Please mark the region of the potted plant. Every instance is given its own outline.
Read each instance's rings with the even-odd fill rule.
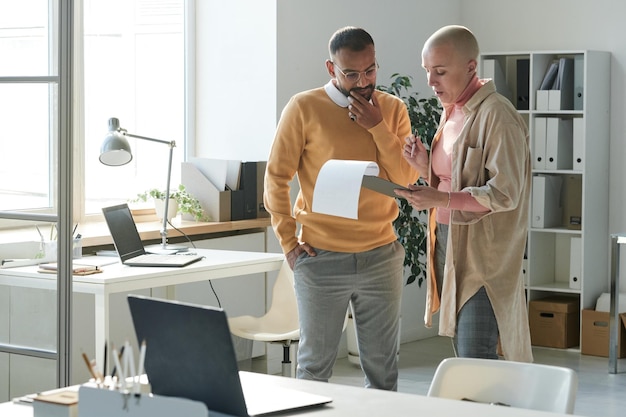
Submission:
[[[199,201],[188,193],[183,184],[180,184],[176,190],[170,191],[170,198],[168,219],[175,216],[177,213],[187,214],[193,217],[196,221],[200,221],[204,220],[204,211]],[[164,190],[153,188],[142,193],[138,194],[133,201],[139,201],[146,202],[151,197],[155,203],[155,209],[157,209],[157,203],[164,201],[166,194]],[[160,209],[161,213],[163,212],[163,208]],[[162,214],[158,216],[162,219]],[[156,214],[159,214],[158,209]]]
[[[408,202],[404,199],[397,199],[399,207],[399,214],[393,223],[400,242],[405,248],[404,266],[409,268],[410,272],[406,284],[410,284],[417,280],[419,287],[426,278],[426,268],[425,259],[426,255],[427,233],[426,219],[427,211],[415,212]],[[393,80],[389,87],[381,85],[377,86],[378,90],[383,91],[401,98],[407,107],[413,133],[419,137],[429,151],[433,138],[438,126],[442,110],[437,97],[423,98],[418,98],[418,92],[411,92],[411,77],[396,73],[391,76]]]

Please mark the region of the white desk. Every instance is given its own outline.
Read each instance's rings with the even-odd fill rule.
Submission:
[[[361,415],[375,417],[400,417],[407,416],[449,417],[453,416],[474,417],[547,417],[566,416],[566,414],[552,413],[516,408],[475,403],[430,397],[415,394],[401,393],[343,385],[293,379],[284,377],[264,375],[255,373],[241,372],[242,379],[250,380],[260,385],[267,385],[295,389],[330,397],[334,400],[326,406],[305,411],[302,415],[319,417],[343,417],[353,415]]]
[[[320,382],[298,380],[290,378],[245,372],[241,372],[242,379],[266,387],[281,387],[300,390],[330,397],[334,400],[329,404],[319,408],[314,408],[302,411],[280,413],[279,416],[291,416],[295,415],[329,417],[343,417],[351,415],[364,415],[374,417],[387,417],[391,416],[400,417],[409,416],[448,417],[452,416],[481,417],[565,417],[570,415],[491,405],[430,397],[419,395],[393,392]],[[23,417],[33,417],[31,406],[3,402],[0,406],[0,416]]]
[[[93,294],[95,298],[95,346],[97,359],[103,357],[105,340],[109,340],[109,295],[116,293],[167,286],[167,298],[175,299],[174,285],[266,272],[280,269],[284,258],[284,254],[255,252],[195,249],[191,249],[195,252],[204,255],[205,259],[181,268],[147,267],[130,267],[117,263],[104,266],[102,273],[84,276],[73,276],[73,292]],[[7,269],[0,269],[0,285],[56,290],[56,275],[37,272],[37,266],[29,266]]]

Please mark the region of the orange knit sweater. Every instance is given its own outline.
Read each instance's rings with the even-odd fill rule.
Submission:
[[[383,121],[368,131],[348,118],[348,109],[335,104],[322,87],[296,94],[284,108],[268,160],[265,181],[264,204],[271,216],[273,227],[285,254],[290,251],[301,241],[309,243],[315,248],[340,252],[360,252],[370,250],[392,242],[397,239],[391,223],[398,215],[397,203],[393,198],[362,188],[359,201],[358,220],[315,213],[311,210],[313,192],[318,173],[323,164],[330,159],[375,161],[380,167],[380,176],[402,185],[415,182],[419,175],[402,158],[402,148],[405,137],[410,136],[410,123],[405,105],[399,98],[379,91],[375,91],[383,116]],[[300,188],[293,208],[290,197],[290,182],[296,174]]]

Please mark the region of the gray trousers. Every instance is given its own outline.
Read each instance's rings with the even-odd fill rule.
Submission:
[[[398,370],[397,365],[397,347],[401,298],[403,282],[403,269],[404,249],[397,241],[379,248],[361,253],[344,253],[316,250],[317,256],[311,257],[304,253],[297,259],[294,268],[295,289],[298,303],[301,336],[298,347],[298,357],[297,378],[324,381],[328,381],[332,374],[332,369],[336,359],[344,321],[349,302],[353,304],[361,366],[365,374],[365,387],[397,391]]]
[[[481,287],[464,305],[457,315],[456,333],[452,343],[457,356],[462,357],[493,359],[498,359],[497,351],[498,337],[498,325],[491,304],[484,287]],[[448,232],[448,225],[437,223],[435,256],[438,292],[441,296],[442,283],[446,254],[446,248]]]

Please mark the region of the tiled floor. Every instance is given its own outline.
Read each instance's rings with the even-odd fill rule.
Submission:
[[[535,362],[569,367],[578,372],[579,384],[575,411],[576,415],[595,417],[626,417],[626,359],[620,360],[618,370],[624,373],[608,374],[608,359],[583,355],[576,351],[542,348],[534,348]],[[407,393],[426,394],[436,367],[441,360],[453,355],[450,339],[445,337],[435,337],[401,345],[400,354],[400,370],[399,391]],[[357,386],[363,386],[363,376],[360,368],[344,358],[337,361],[331,382]]]

